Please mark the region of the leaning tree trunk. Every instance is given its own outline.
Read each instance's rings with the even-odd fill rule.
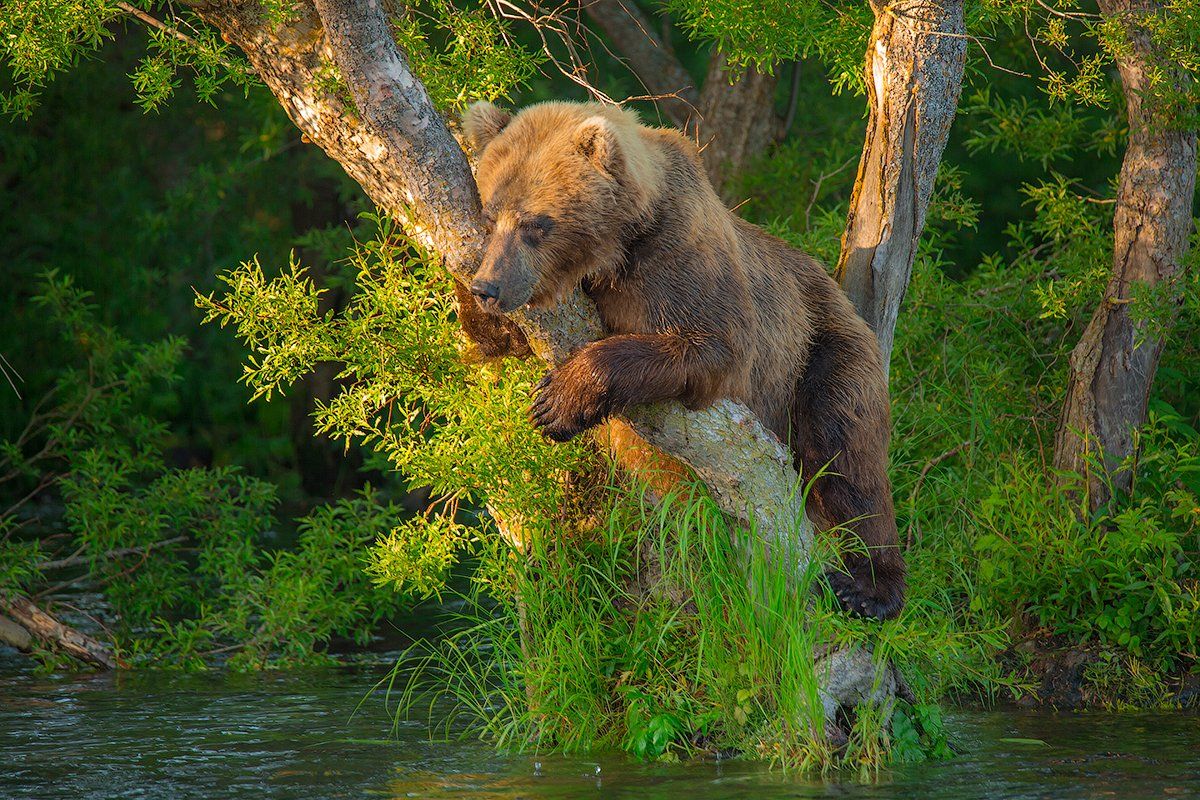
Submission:
[[[1125,22],[1130,47],[1117,61],[1126,99],[1129,139],[1120,175],[1114,222],[1113,272],[1100,304],[1071,355],[1067,392],[1056,437],[1054,463],[1058,469],[1086,475],[1092,511],[1109,499],[1109,479],[1118,488],[1127,489],[1132,476],[1118,465],[1133,452],[1135,429],[1146,421],[1149,394],[1164,344],[1162,337],[1147,333],[1145,319],[1135,320],[1130,312],[1136,290],[1175,281],[1188,248],[1197,165],[1197,133],[1171,129],[1171,112],[1148,96],[1152,71],[1166,67],[1166,74],[1172,75],[1171,66],[1162,64],[1146,30],[1140,26],[1138,16],[1161,12],[1163,3],[1152,0],[1100,0],[1102,14]],[[1177,294],[1166,316],[1173,320]],[[1092,469],[1097,457],[1104,469]]]
[[[250,63],[303,134],[341,164],[377,205],[405,220],[408,230],[431,252],[439,254],[449,271],[460,281],[469,281],[478,267],[484,239],[477,190],[465,156],[397,45],[380,5],[372,0],[298,0],[286,22],[265,20],[260,4],[229,0],[194,0],[191,7],[246,53]],[[803,568],[811,551],[812,529],[792,501],[798,478],[786,449],[744,406],[725,400],[701,412],[691,412],[675,401],[633,410],[627,421],[647,445],[613,448],[618,461],[627,457],[640,461],[647,449],[658,452],[661,461],[687,463],[703,481],[722,510],[737,520],[753,519],[758,532],[777,545],[773,552],[796,557],[791,568]],[[513,314],[537,355],[552,365],[563,362],[573,351],[604,334],[591,301],[578,291],[553,309]],[[817,673],[824,676],[821,700],[827,709],[890,698],[896,684],[890,667],[877,665],[867,651],[835,649],[822,654]],[[332,59],[355,99],[353,111],[339,96],[318,90],[313,77]]]
[[[869,104],[867,131],[836,272],[838,280],[878,338],[885,368],[889,365],[896,321],[909,282],[940,161],[957,108],[965,64],[966,46],[963,0],[871,0],[875,21],[867,50],[866,74]]]

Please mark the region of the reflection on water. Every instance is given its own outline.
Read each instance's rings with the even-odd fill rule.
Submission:
[[[1035,713],[1024,711],[955,712],[948,719],[954,741],[965,753],[951,762],[893,769],[872,785],[815,781],[776,773],[759,764],[735,761],[643,766],[618,753],[569,756],[501,755],[482,743],[430,741],[425,720],[404,723],[393,736],[383,696],[362,697],[385,668],[363,671],[308,671],[261,675],[143,673],[80,677],[37,677],[17,668],[20,662],[0,658],[0,798],[329,798],[362,797],[498,799],[613,798],[710,800],[743,797],[790,798],[1200,798],[1200,716],[1189,714],[1120,715]]]

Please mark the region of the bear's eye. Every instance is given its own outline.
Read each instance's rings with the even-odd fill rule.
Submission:
[[[542,242],[554,227],[554,220],[546,215],[537,215],[529,218],[522,219],[519,225],[522,237],[525,243],[530,246],[536,246]]]
[[[496,223],[495,214],[485,208],[481,213],[482,220],[485,228],[489,233],[495,228]]]

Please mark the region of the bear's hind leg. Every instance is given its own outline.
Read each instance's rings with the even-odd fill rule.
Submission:
[[[810,513],[823,528],[845,526],[862,544],[843,555],[844,570],[830,570],[826,578],[844,609],[859,615],[884,619],[896,616],[903,607],[906,569],[899,547],[890,482],[887,473],[887,451],[890,423],[887,393],[877,350],[865,331],[848,330],[843,333],[822,333],[815,337],[806,371],[799,383],[792,422],[794,450],[806,481],[828,464],[827,473],[816,480],[809,495]]]

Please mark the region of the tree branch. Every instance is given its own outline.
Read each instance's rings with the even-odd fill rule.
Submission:
[[[105,560],[119,558],[129,555],[140,555],[161,547],[185,541],[187,537],[182,535],[136,547],[118,548],[107,551],[97,558]],[[37,564],[37,568],[42,571],[57,570],[89,563],[93,560],[90,556],[77,552],[69,556],[59,559],[43,561]]]
[[[115,4],[119,10],[136,18],[146,25],[156,29],[173,38],[196,48],[199,44],[176,26],[167,24],[127,2],[121,0]],[[218,57],[217,61],[227,69],[235,69],[234,65],[225,58]]]

